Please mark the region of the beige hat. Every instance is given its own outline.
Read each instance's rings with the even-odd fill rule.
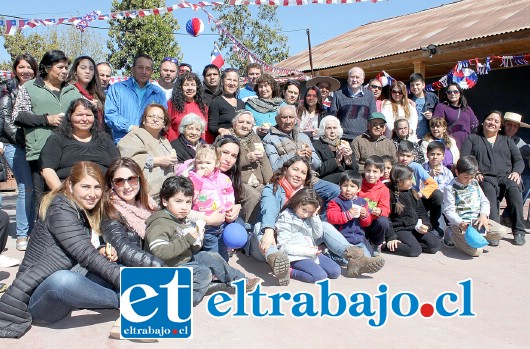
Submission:
[[[506,112],[504,115],[504,121],[511,121],[517,123],[522,127],[526,128],[530,128],[530,125],[525,123],[521,122],[522,118],[522,115],[512,112]]]
[[[316,86],[318,83],[323,82],[327,82],[330,86],[330,92],[337,91],[341,86],[340,82],[336,79],[331,77],[323,76],[318,76],[320,77],[315,77],[310,79],[306,81],[306,86],[310,87],[311,86]]]

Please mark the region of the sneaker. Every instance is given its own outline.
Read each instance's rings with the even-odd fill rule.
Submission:
[[[267,257],[267,262],[273,270],[273,272],[278,279],[281,286],[288,286],[290,281],[290,276],[289,272],[290,266],[290,262],[287,255],[283,251],[278,251],[271,254]]]
[[[380,245],[372,245],[373,255],[375,257],[379,256],[380,254],[381,256],[382,244]]]
[[[246,287],[245,292],[248,293],[252,292],[256,289],[258,285],[260,285],[263,281],[261,278],[257,277],[255,278],[247,279]]]
[[[16,240],[16,249],[20,251],[25,251],[28,245],[28,239],[27,237],[23,237]]]
[[[119,317],[114,323],[109,333],[109,337],[116,339],[122,339],[121,336],[121,317]],[[153,338],[144,338],[140,339],[130,339],[130,341],[136,342],[149,343],[158,342],[158,340]]]
[[[514,245],[516,245],[521,246],[525,244],[525,237],[524,233],[519,233],[514,235]]]
[[[443,240],[443,244],[448,248],[452,248],[451,249],[455,247],[454,243],[450,240],[444,238]]]
[[[499,246],[499,240],[488,240],[489,247],[490,246],[495,247]]]
[[[0,255],[0,267],[7,268],[16,266],[20,264],[20,261],[17,259],[5,256],[6,255]]]

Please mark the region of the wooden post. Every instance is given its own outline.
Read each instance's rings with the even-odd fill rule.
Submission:
[[[413,62],[414,66],[414,73],[418,73],[422,74],[425,79],[426,77],[426,75],[425,70],[426,66],[424,61],[415,61]]]

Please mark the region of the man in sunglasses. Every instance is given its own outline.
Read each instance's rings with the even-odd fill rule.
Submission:
[[[160,77],[158,81],[153,82],[154,85],[160,87],[166,96],[166,100],[171,99],[174,83],[177,77],[178,67],[178,59],[170,57],[167,57],[162,60],[160,67]]]
[[[425,81],[423,75],[419,73],[414,73],[409,77],[410,85],[410,94],[409,99],[415,102],[418,116],[418,124],[416,134],[419,139],[422,139],[424,135],[430,131],[429,126],[429,120],[432,118],[434,110],[439,101],[437,95],[431,92],[425,91]]]
[[[105,122],[111,129],[115,144],[130,131],[139,127],[142,114],[147,106],[153,103],[157,103],[166,106],[167,102],[165,93],[157,86],[150,82],[153,71],[153,61],[151,57],[145,54],[138,54],[134,59],[133,65],[131,69],[132,77],[126,80],[115,83],[110,87],[105,104]]]

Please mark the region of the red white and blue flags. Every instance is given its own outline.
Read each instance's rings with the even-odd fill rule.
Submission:
[[[211,53],[211,64],[215,65],[216,66],[220,69],[224,64],[224,60],[217,46],[214,46],[214,48],[212,52]]]

